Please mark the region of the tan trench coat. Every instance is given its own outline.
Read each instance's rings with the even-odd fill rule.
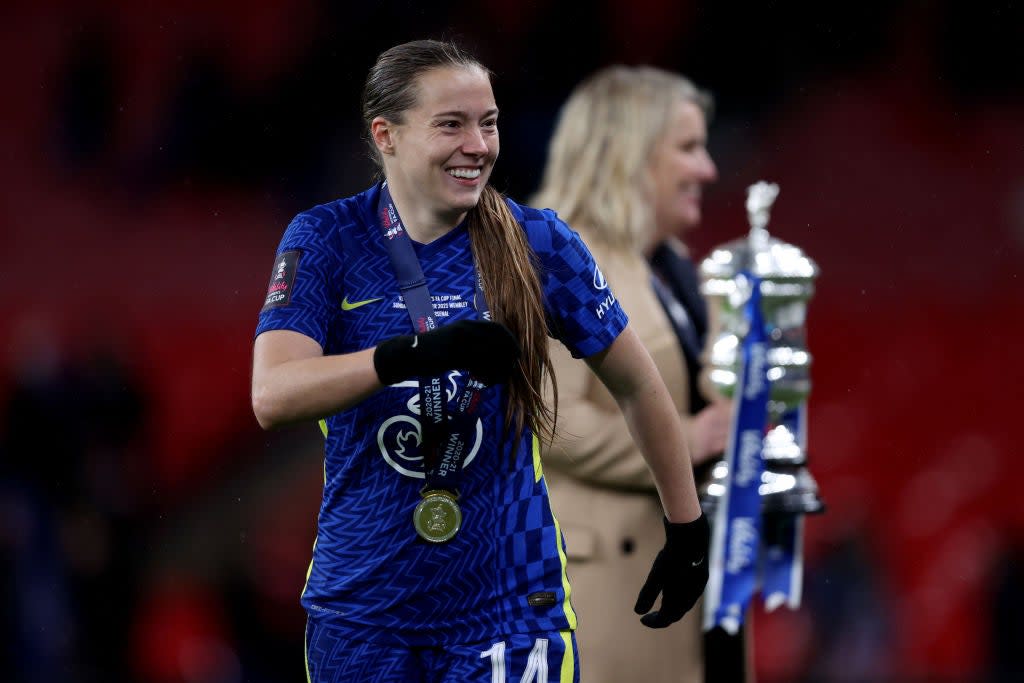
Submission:
[[[582,683],[613,683],[647,682],[698,683],[704,679],[701,654],[700,603],[678,623],[659,631],[642,626],[633,608],[639,590],[664,539],[662,509],[648,469],[612,396],[582,360],[573,359],[561,344],[553,340],[551,350],[558,383],[558,436],[542,457],[553,510],[565,535],[572,603],[578,615]],[[602,249],[590,244],[603,274],[659,369],[682,421],[689,422],[687,368],[671,323],[652,290],[650,268],[640,256]]]

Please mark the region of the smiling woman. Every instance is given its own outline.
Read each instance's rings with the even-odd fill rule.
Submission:
[[[413,207],[415,212],[405,215],[410,237],[424,244],[445,233],[461,221],[468,210],[476,206],[499,153],[497,112],[488,74],[481,67],[437,67],[419,77],[421,96],[415,107],[403,113],[397,122],[378,115],[370,122],[371,138],[382,161],[392,194],[398,204]]]
[[[547,340],[549,328],[576,358],[584,358],[615,396],[662,492],[667,542],[643,591],[649,608],[661,593],[661,609],[644,616],[644,623],[659,628],[678,620],[700,595],[708,575],[702,558],[708,527],[699,509],[682,430],[673,415],[664,385],[581,239],[552,212],[520,206],[487,185],[498,151],[497,111],[488,71],[454,44],[418,40],[383,52],[366,78],[362,110],[371,147],[385,179],[365,192],[302,212],[289,225],[280,243],[256,334],[252,383],[252,408],[263,427],[319,419],[325,436],[324,491],[314,555],[301,601],[307,611],[307,678],[316,682],[433,680],[442,682],[503,683],[507,677],[540,682],[580,680],[561,530],[551,513],[539,458],[540,442],[553,434],[554,416],[543,400],[542,382],[551,369]]]

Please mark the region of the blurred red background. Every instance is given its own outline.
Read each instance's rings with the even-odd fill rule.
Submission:
[[[301,667],[302,616],[298,601],[313,538],[321,469],[315,426],[266,436],[257,429],[248,401],[251,335],[278,239],[291,214],[369,185],[371,169],[360,149],[357,99],[363,76],[378,52],[403,39],[459,35],[495,70],[505,144],[494,182],[521,199],[535,188],[558,106],[576,80],[611,61],[648,62],[684,72],[718,97],[710,144],[722,178],[707,194],[704,225],[690,243],[697,256],[746,232],[745,187],[761,178],[781,184],[769,232],[804,249],[822,268],[808,316],[814,387],[810,405],[810,456],[829,511],[807,520],[805,607],[755,616],[757,667],[761,680],[1017,680],[1012,645],[1023,637],[1019,584],[1024,516],[1019,500],[1024,471],[1016,428],[1024,379],[1018,350],[1024,331],[1024,11],[1012,3],[875,3],[809,12],[732,3],[606,2],[581,13],[551,2],[340,7],[320,2],[119,3],[9,2],[0,26],[5,102],[0,138],[0,194],[5,252],[0,328],[7,355],[0,381],[4,406],[4,544],[12,605],[43,589],[55,604],[35,614],[62,635],[40,640],[27,621],[5,625],[11,648],[0,664],[18,680],[48,680],[34,662],[49,656],[74,680],[281,680]],[[50,569],[28,571],[19,563],[26,552]],[[90,655],[90,642],[114,647],[106,660]],[[382,31],[377,24],[385,9],[396,19]],[[104,432],[102,415],[118,416]],[[130,388],[134,403],[117,403]]]

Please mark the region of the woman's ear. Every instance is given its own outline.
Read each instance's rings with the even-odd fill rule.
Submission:
[[[370,128],[370,133],[375,146],[382,155],[389,155],[394,153],[394,130],[391,123],[382,117],[377,116],[371,121]]]

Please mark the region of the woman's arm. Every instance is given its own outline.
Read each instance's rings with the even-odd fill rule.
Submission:
[[[633,439],[621,410],[594,399],[596,377],[587,366],[573,358],[562,344],[551,341],[551,357],[558,383],[558,429],[554,439],[544,452],[545,467],[564,472],[580,481],[597,486],[636,491],[655,491],[655,486],[651,471]],[[694,416],[676,414],[682,424],[693,466],[697,466],[717,457],[724,451],[731,414],[731,404],[723,401],[714,401]],[[553,401],[553,392],[548,384],[547,401]]]
[[[688,446],[682,423],[657,368],[635,333],[628,325],[607,350],[587,358],[587,363],[611,392],[626,419],[629,430],[652,472],[668,521],[674,523],[694,521],[701,513],[692,471]]]
[[[625,416],[631,432],[652,471],[665,512],[666,543],[655,559],[650,573],[639,593],[634,610],[639,614],[644,625],[654,628],[664,628],[677,621],[697,602],[709,579],[707,556],[710,530],[699,504],[682,424],[654,363],[634,332],[628,325],[607,350],[588,358],[587,362],[612,393]],[[661,602],[659,609],[650,612],[660,594]]]
[[[325,356],[318,342],[298,332],[286,330],[267,331],[257,337],[254,347],[252,386],[252,406],[258,421],[265,430],[295,421],[321,418],[357,404],[384,386],[420,376],[435,376],[453,369],[468,370],[475,378],[487,385],[503,382],[517,366],[521,351],[518,343],[509,330],[499,323],[481,320],[460,320],[417,335],[400,335],[386,340],[374,347],[350,353]]]
[[[251,396],[253,411],[261,427],[267,429],[302,420],[318,419],[355,405],[382,387],[373,363],[374,348],[348,354],[324,356],[322,348],[316,341],[300,333],[287,330],[274,330],[262,333],[256,339],[254,346]]]

